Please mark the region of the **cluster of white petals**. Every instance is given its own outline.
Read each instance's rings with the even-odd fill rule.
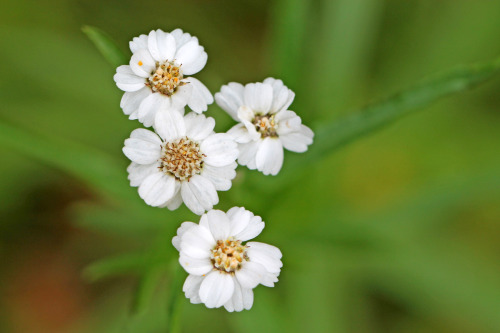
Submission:
[[[168,33],[161,30],[152,31],[147,35],[136,36],[130,43],[130,48],[133,54],[129,64],[118,67],[114,79],[118,87],[125,92],[120,104],[124,112],[131,119],[137,119],[147,127],[152,126],[157,112],[164,109],[173,110],[183,113],[186,105],[190,107],[194,112],[199,113],[207,110],[207,105],[213,103],[213,97],[209,90],[196,78],[185,76],[195,74],[204,68],[207,61],[207,54],[199,43],[198,39],[178,29]]]
[[[282,265],[281,259],[282,255],[280,250],[273,246],[258,242],[242,243],[259,235],[264,227],[264,223],[260,217],[241,207],[233,207],[226,213],[219,210],[211,210],[202,216],[198,225],[192,222],[183,222],[172,241],[173,245],[180,252],[179,262],[189,275],[184,283],[183,290],[192,303],[203,303],[209,308],[217,308],[223,306],[229,311],[240,311],[251,308],[253,304],[253,288],[260,284],[271,287],[277,282]]]
[[[279,80],[269,77],[262,82],[244,85],[233,82],[223,86],[215,96],[216,103],[238,123],[226,133],[214,133],[215,119],[201,115],[215,99],[206,86],[191,76],[203,69],[207,62],[207,54],[196,37],[177,29],[169,33],[158,29],[135,38],[129,43],[132,54],[129,64],[118,67],[114,79],[118,87],[124,92],[120,105],[129,119],[137,119],[146,127],[153,126],[153,130],[141,128],[134,130],[124,144],[123,152],[132,162],[127,169],[131,186],[138,187],[138,194],[148,205],[176,210],[183,202],[194,214],[202,215],[199,223],[183,222],[172,241],[180,255],[179,262],[189,275],[182,288],[191,303],[203,303],[209,308],[223,307],[230,312],[250,309],[253,304],[253,289],[260,284],[272,288],[277,281],[282,266],[280,249],[267,244],[247,241],[259,235],[265,226],[262,218],[241,207],[233,207],[226,213],[212,208],[219,202],[218,191],[229,191],[236,174],[237,161],[251,169],[256,169],[267,175],[275,175],[281,170],[285,149],[295,152],[305,152],[313,140],[313,133],[289,107],[296,95]],[[186,106],[193,111],[184,116]]]
[[[284,85],[282,81],[272,78],[267,78],[261,83],[251,83],[244,86],[238,83],[232,82],[222,87],[220,92],[215,94],[215,99],[218,105],[223,109],[235,120],[239,123],[229,130],[228,134],[232,135],[238,144],[240,152],[238,163],[246,166],[250,169],[256,169],[267,175],[276,175],[282,167],[284,155],[283,148],[298,153],[305,152],[313,140],[314,135],[310,128],[302,124],[301,119],[295,112],[288,110],[294,98],[295,94]]]
[[[235,161],[238,155],[237,145],[229,135],[224,133],[214,133],[215,119],[192,113],[183,116],[177,112],[170,112],[164,110],[156,113],[154,128],[157,133],[144,129],[137,129],[132,132],[130,138],[126,140],[123,152],[132,162],[128,168],[131,186],[138,186],[139,195],[149,206],[166,207],[172,210],[177,209],[183,201],[190,210],[199,215],[212,208],[219,201],[217,191],[227,191],[231,186],[231,181],[236,175],[235,169],[237,165]]]

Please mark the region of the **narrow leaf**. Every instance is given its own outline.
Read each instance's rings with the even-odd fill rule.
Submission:
[[[118,161],[98,150],[60,138],[46,135],[39,135],[20,129],[14,127],[8,124],[0,122],[0,145],[9,148],[57,168],[79,178],[94,188],[102,195],[109,198],[124,200],[137,203],[135,194],[128,185],[126,178],[126,170]]]
[[[185,276],[182,270],[177,261],[172,264],[173,279],[171,283],[170,292],[170,296],[168,302],[168,325],[169,329],[168,332],[173,333],[177,333],[181,332],[181,326],[180,319],[182,304],[182,287]]]
[[[117,45],[110,36],[101,30],[95,27],[89,26],[83,26],[82,30],[93,43],[106,60],[114,67],[118,67],[127,63],[127,58],[120,48]]]
[[[463,67],[449,72],[393,96],[379,103],[372,105],[339,119],[335,120],[316,131],[315,141],[307,155],[308,160],[305,164],[303,159],[294,158],[291,166],[287,168],[288,173],[297,167],[315,162],[327,156],[337,149],[363,136],[371,133],[415,111],[428,106],[444,97],[465,91],[484,83],[500,70],[500,58],[488,63]]]
[[[151,304],[161,280],[164,276],[165,270],[165,265],[160,265],[152,267],[147,271],[146,271],[139,281],[132,304],[132,313],[135,315],[139,315],[147,311]]]
[[[83,273],[84,277],[89,281],[96,281],[104,278],[133,273],[139,274],[150,267],[152,261],[148,253],[131,253],[109,258],[102,259],[88,266]]]

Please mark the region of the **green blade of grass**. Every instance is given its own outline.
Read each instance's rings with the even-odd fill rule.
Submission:
[[[5,123],[0,121],[0,146],[11,149],[68,173],[82,180],[87,184],[92,186],[98,192],[105,197],[116,199],[131,201],[135,201],[134,194],[131,190],[126,179],[126,169],[118,161],[98,150],[60,138],[46,135],[32,133]]]
[[[114,67],[118,67],[127,63],[127,58],[111,37],[101,30],[95,27],[89,26],[83,26],[82,30],[93,43],[106,60]]]
[[[274,23],[272,30],[273,58],[273,63],[274,73],[281,78],[293,89],[298,87],[299,78],[297,74],[302,72],[301,68],[303,65],[303,58],[305,50],[304,44],[307,31],[308,18],[309,18],[311,2],[307,0],[280,0],[275,3],[273,10],[273,19],[270,21]]]
[[[151,267],[145,272],[139,281],[137,287],[132,304],[132,314],[136,315],[140,315],[146,312],[149,308],[152,303],[152,300],[156,293],[158,286],[160,282],[163,277],[166,270],[165,264]]]
[[[135,252],[134,253],[130,253],[107,258],[99,260],[91,264],[84,270],[83,275],[88,281],[94,282],[105,278],[114,276],[134,273],[136,274],[140,274],[151,267],[151,257],[149,253]]]
[[[317,162],[341,147],[386,126],[411,113],[424,108],[445,97],[469,90],[485,82],[500,71],[500,58],[487,63],[462,67],[438,76],[407,90],[392,96],[384,101],[366,107],[342,118],[334,120],[316,131],[315,141],[306,156],[306,161],[295,156],[284,171],[288,173],[295,172],[298,167]]]

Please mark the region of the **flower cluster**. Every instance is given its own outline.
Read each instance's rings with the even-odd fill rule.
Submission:
[[[244,85],[232,82],[224,85],[215,96],[215,102],[237,122],[227,133],[214,133],[215,119],[202,115],[214,101],[214,97],[205,85],[192,76],[202,70],[207,62],[208,56],[196,37],[177,29],[168,33],[159,29],[132,39],[129,46],[133,54],[128,65],[118,66],[114,79],[119,89],[124,91],[120,104],[124,114],[152,129],[138,128],[125,141],[123,152],[132,162],[127,169],[131,186],[138,187],[138,194],[148,205],[176,210],[183,202],[194,214],[201,215],[200,223],[183,222],[172,241],[180,255],[179,262],[189,275],[185,282],[183,290],[192,303],[203,303],[210,308],[224,306],[229,312],[252,308],[254,288],[260,284],[273,288],[282,267],[280,250],[273,246],[257,242],[245,242],[259,235],[265,226],[262,219],[241,207],[233,207],[226,213],[212,208],[219,202],[217,191],[229,191],[236,174],[237,163],[260,171],[265,175],[277,175],[282,168],[285,149],[295,152],[305,152],[313,140],[313,133],[289,107],[296,95],[278,79],[268,78],[261,82]],[[186,114],[186,107],[193,111]]]

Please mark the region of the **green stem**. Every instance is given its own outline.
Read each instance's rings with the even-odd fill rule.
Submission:
[[[181,333],[181,325],[180,316],[182,312],[182,287],[184,279],[184,274],[179,264],[176,259],[173,263],[172,272],[172,279],[170,291],[170,296],[168,302],[168,323],[167,325],[169,333]]]

